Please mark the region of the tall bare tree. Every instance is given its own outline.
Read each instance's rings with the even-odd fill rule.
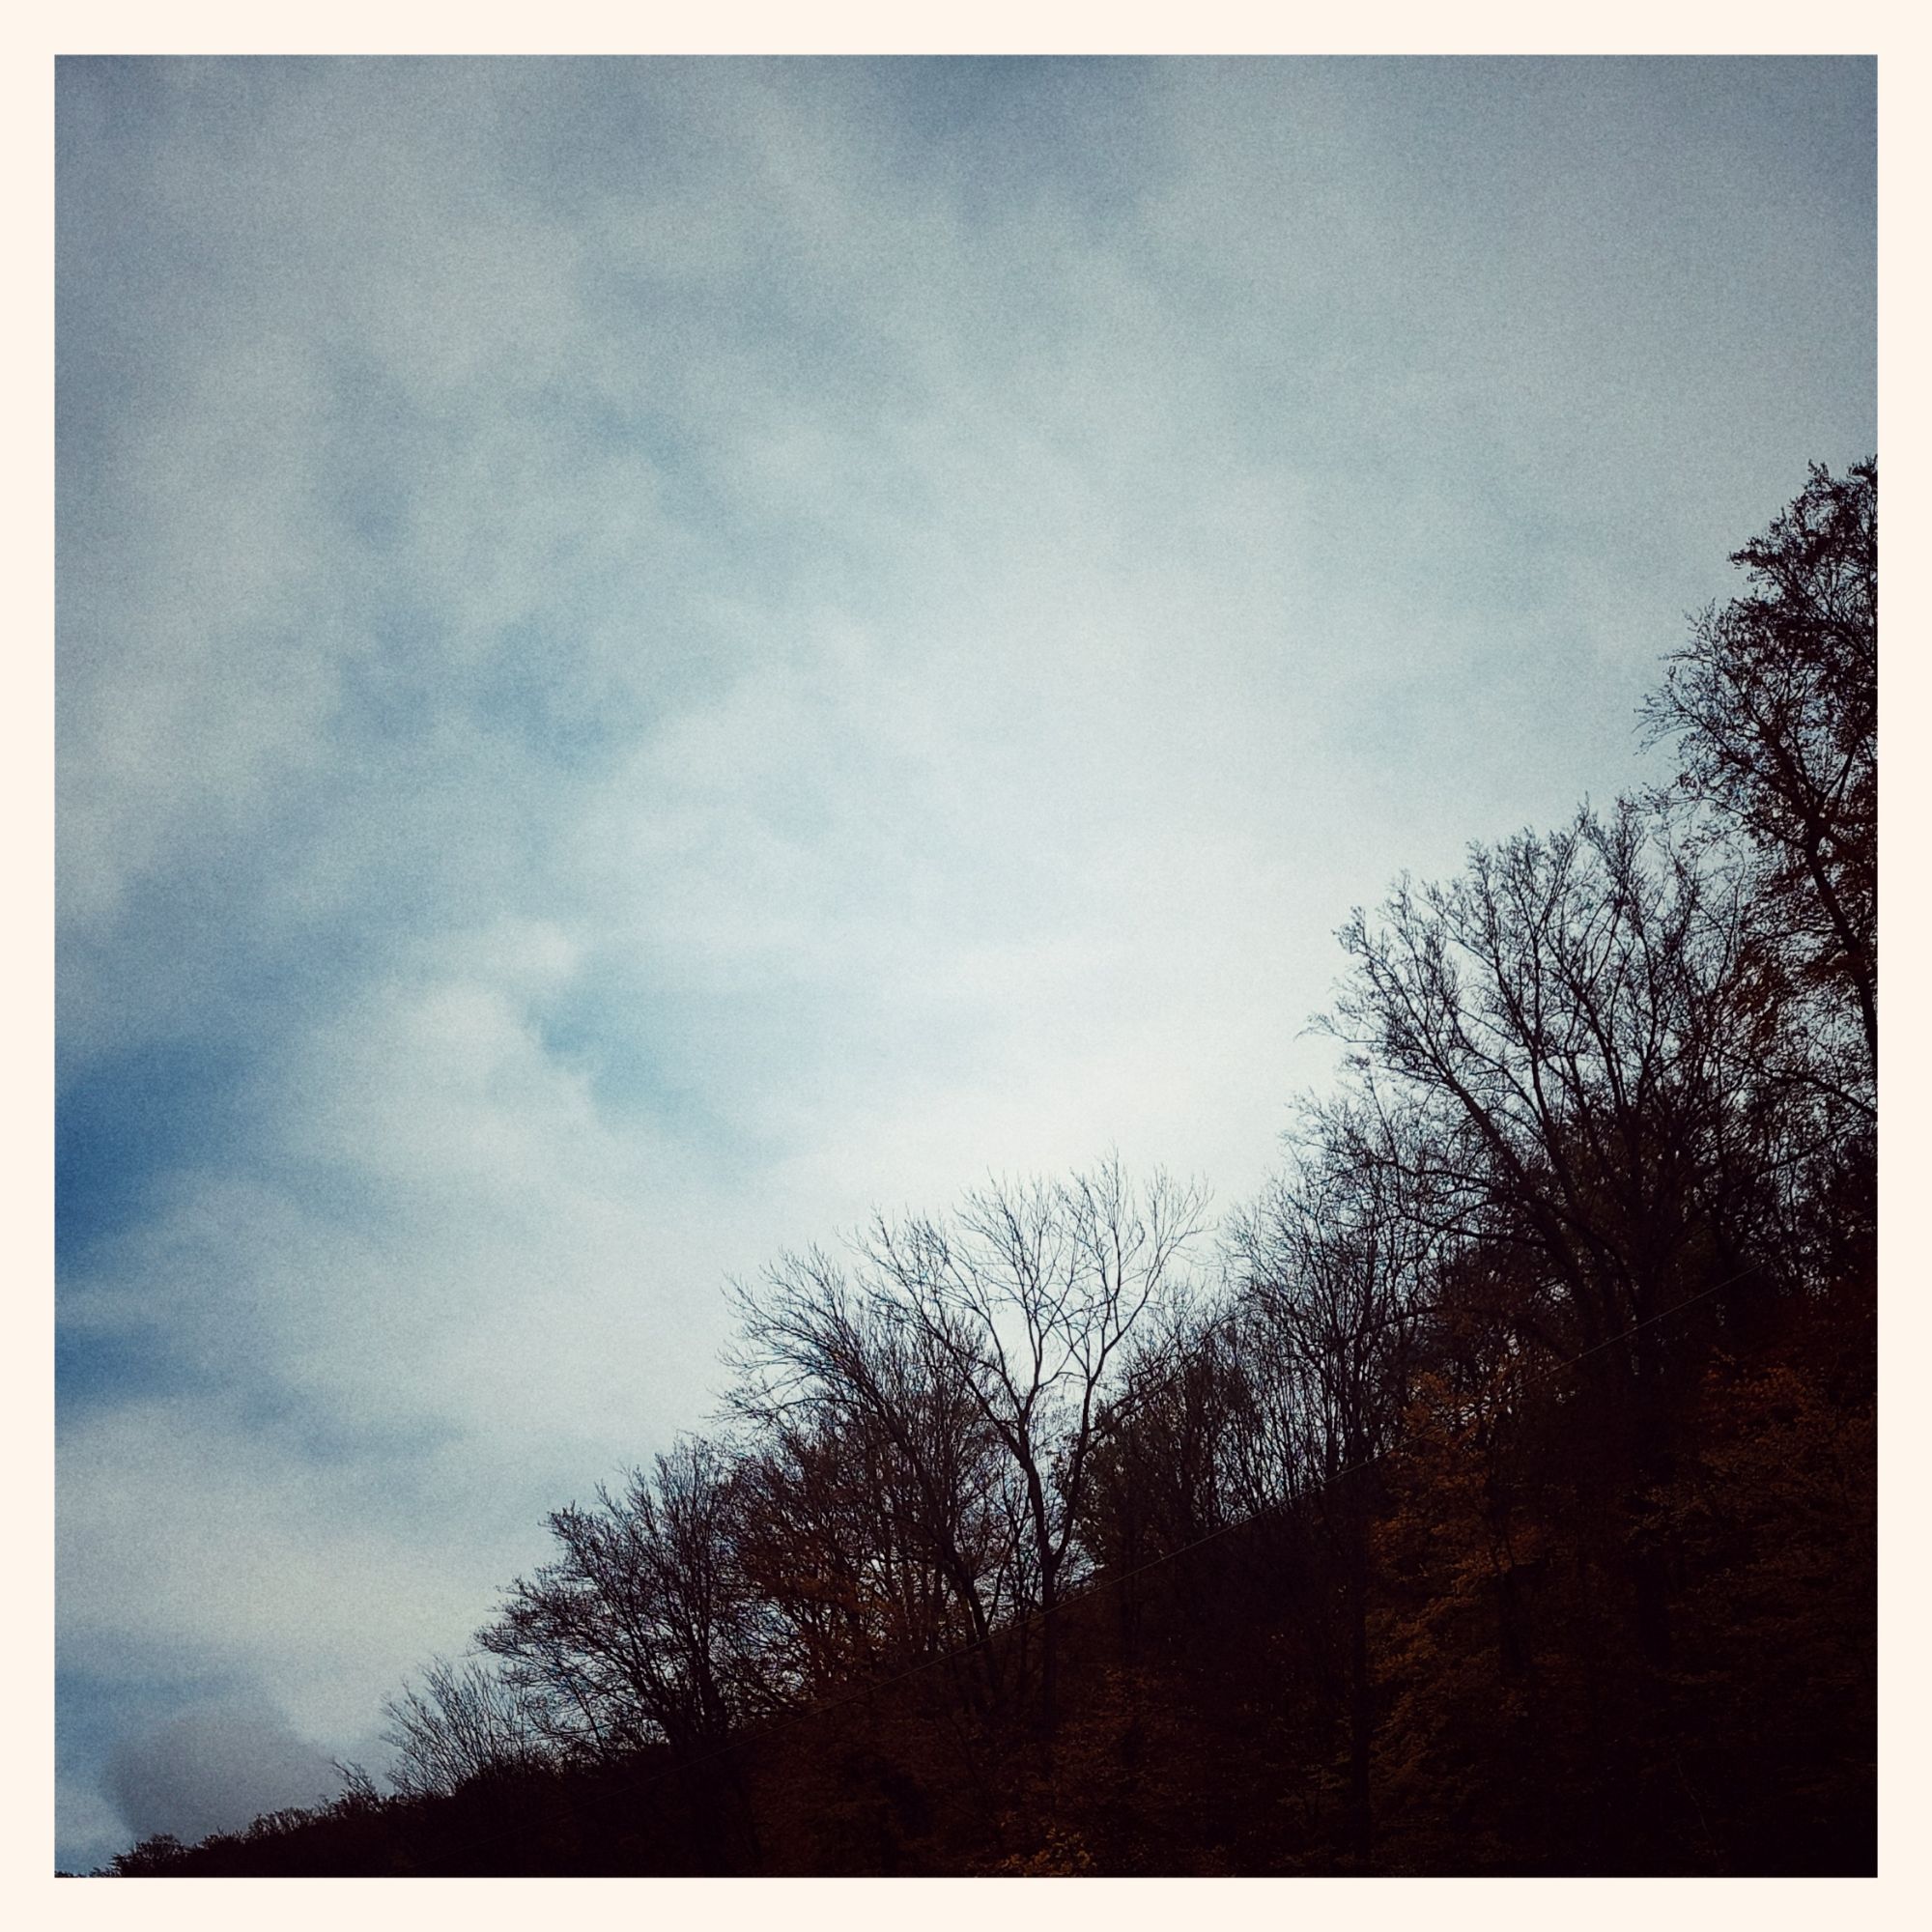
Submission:
[[[1756,882],[1763,909],[1810,979],[1835,989],[1856,1015],[1871,1082],[1877,1074],[1877,468],[1875,458],[1836,477],[1815,465],[1805,488],[1762,535],[1731,557],[1747,577],[1747,594],[1697,618],[1689,642],[1670,659],[1664,683],[1643,707],[1651,736],[1676,739],[1684,762],[1676,788],[1743,832],[1760,861]]]
[[[843,1668],[826,1649],[834,1634],[850,1644],[853,1663],[930,1651],[939,1640],[973,1645],[972,1678],[995,1704],[1001,1698],[1004,1660],[991,1635],[1021,1605],[1024,1566],[1003,1497],[1005,1473],[997,1440],[952,1355],[929,1334],[895,1318],[885,1286],[861,1264],[857,1277],[817,1249],[786,1256],[734,1292],[741,1322],[729,1406],[751,1434],[748,1503],[763,1501],[751,1546],[763,1589],[807,1671]],[[848,1511],[844,1492],[855,1479],[874,1483]],[[806,1577],[824,1577],[831,1601],[800,1586]],[[934,1578],[945,1601],[931,1600]]]
[[[1157,1173],[1142,1187],[1129,1180],[1117,1157],[1064,1181],[999,1182],[968,1195],[952,1218],[876,1219],[862,1249],[885,1321],[946,1362],[1009,1457],[1022,1488],[1040,1629],[1040,1721],[1050,1736],[1056,1720],[1058,1640],[1056,1619],[1077,1536],[1106,1378],[1138,1322],[1165,1295],[1181,1288],[1187,1251],[1201,1231],[1207,1193]]]
[[[1341,936],[1355,964],[1330,1019],[1373,1081],[1392,1083],[1434,1119],[1426,1145],[1435,1193],[1465,1229],[1520,1254],[1506,1318],[1520,1341],[1559,1360],[1576,1355],[1598,1412],[1606,1484],[1655,1485],[1668,1471],[1670,1410],[1685,1387],[1672,1363],[1695,1358],[1665,1316],[1696,1297],[1708,1319],[1745,1321],[1752,1295],[1789,1264],[1765,1237],[1763,1208],[1780,1169],[1795,1169],[1829,1123],[1792,1109],[1768,1043],[1790,1016],[1765,1002],[1750,965],[1756,916],[1744,880],[1705,864],[1656,816],[1626,803],[1603,816],[1585,809],[1566,830],[1473,849],[1463,876],[1445,885],[1398,887],[1376,921],[1356,914]],[[1637,1575],[1637,1614],[1646,1652],[1662,1663],[1668,1643],[1660,1577]]]

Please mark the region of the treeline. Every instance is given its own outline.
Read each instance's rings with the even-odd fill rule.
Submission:
[[[991,1183],[943,1217],[878,1220],[842,1250],[789,1254],[737,1291],[738,1335],[721,1427],[551,1518],[552,1560],[510,1585],[467,1659],[436,1662],[389,1705],[390,1792],[355,1771],[340,1801],[188,1850],[155,1840],[115,1861],[117,1872],[1858,1872],[1875,1869],[1876,462],[1811,478],[1764,536],[1736,554],[1746,589],[1695,622],[1643,718],[1680,755],[1672,785],[1471,853],[1460,877],[1397,889],[1341,930],[1349,972],[1324,1024],[1349,1051],[1341,1091],[1302,1108],[1276,1181],[1216,1228],[1200,1188],[1105,1164],[1059,1182]]]

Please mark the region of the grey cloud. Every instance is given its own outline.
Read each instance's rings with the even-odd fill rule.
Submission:
[[[302,1740],[267,1706],[241,1705],[190,1710],[116,1744],[106,1757],[102,1781],[134,1838],[164,1833],[189,1843],[216,1832],[237,1830],[270,1809],[313,1804],[338,1790],[340,1781],[327,1755]]]

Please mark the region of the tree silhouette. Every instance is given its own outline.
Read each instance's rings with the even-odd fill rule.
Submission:
[[[1877,469],[1875,457],[1837,478],[1814,465],[1806,487],[1761,536],[1732,555],[1749,582],[1747,594],[1697,618],[1689,642],[1668,660],[1664,682],[1643,707],[1649,733],[1677,740],[1684,762],[1676,789],[1741,829],[1759,861],[1756,881],[1760,909],[1782,937],[1802,973],[1839,991],[1853,1008],[1864,1041],[1866,1076],[1875,1084],[1877,1071]]]

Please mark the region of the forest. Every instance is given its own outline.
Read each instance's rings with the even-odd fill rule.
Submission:
[[[1198,1185],[1106,1159],[1065,1179],[991,1179],[941,1215],[879,1219],[840,1243],[785,1254],[735,1288],[736,1336],[717,1424],[549,1517],[550,1560],[508,1582],[465,1655],[431,1660],[387,1704],[388,1772],[345,1765],[340,1796],[191,1846],[154,1837],[113,1860],[112,1875],[1861,1875],[1876,1870],[1877,460],[1824,469],[1734,558],[1737,594],[1692,620],[1637,720],[1675,778],[1469,853],[1456,877],[1400,883],[1342,924],[1339,989],[1319,1023],[1343,1049],[1337,1089],[1298,1102],[1273,1182],[1220,1220]]]

